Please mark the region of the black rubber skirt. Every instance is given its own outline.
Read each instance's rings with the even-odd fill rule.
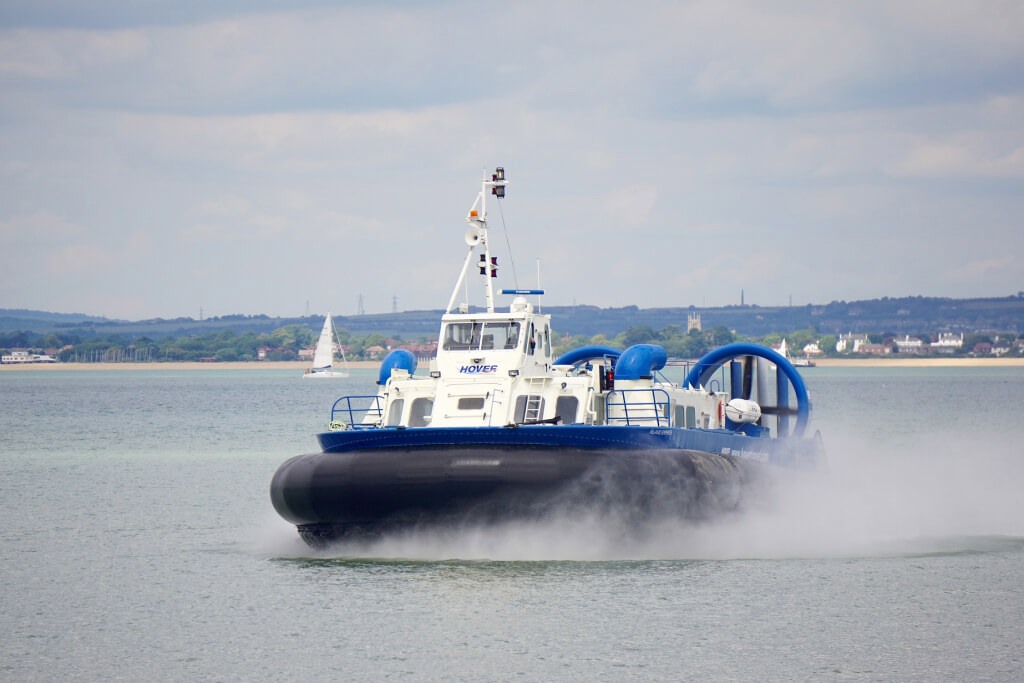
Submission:
[[[313,453],[294,457],[282,464],[271,481],[270,496],[277,513],[297,526],[302,537],[314,548],[347,536],[368,535],[416,524],[453,522],[488,523],[520,519],[539,519],[557,513],[610,513],[640,519],[661,515],[701,518],[737,507],[744,481],[753,473],[729,456],[685,450],[583,450],[481,446],[395,450],[373,450],[338,453]]]

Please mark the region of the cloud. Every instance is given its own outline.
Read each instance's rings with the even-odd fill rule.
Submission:
[[[970,261],[952,271],[952,276],[961,281],[971,282],[988,278],[1000,273],[1007,272],[1016,276],[1024,274],[1024,260],[1018,254],[1009,254],[1001,257]]]
[[[69,221],[65,218],[45,210],[40,210],[28,215],[17,216],[5,221],[0,221],[0,239],[9,245],[13,244],[42,243],[49,244],[82,234],[85,230],[81,226]]]
[[[945,130],[938,130],[928,135],[914,134],[910,125],[906,125],[903,139],[896,148],[898,155],[886,169],[891,175],[929,177],[969,177],[1018,178],[1024,175],[1024,97],[1018,95],[986,98],[973,107],[955,106],[944,110],[928,109],[919,112],[923,128],[934,127],[931,122],[943,120]]]
[[[1004,154],[988,154],[981,150],[967,145],[936,143],[923,143],[910,149],[904,157],[888,170],[894,175],[913,176],[993,177],[1024,178],[1024,146],[1018,147]]]
[[[252,210],[252,205],[250,201],[241,197],[231,196],[226,196],[201,202],[193,209],[196,213],[208,216],[227,217],[243,216],[249,214]]]
[[[1019,291],[1019,269],[998,265],[1007,253],[1023,253],[1024,87],[1024,4],[879,1],[835,5],[755,2],[517,3],[502,8],[499,20],[481,22],[476,6],[463,1],[395,4],[258,1],[149,7],[124,0],[101,0],[86,11],[67,1],[6,7],[0,41],[0,233],[18,247],[2,255],[5,282],[22,282],[55,264],[80,271],[17,291],[54,310],[75,290],[94,306],[117,300],[114,279],[136,283],[157,316],[193,313],[201,299],[209,311],[267,313],[299,310],[309,291],[351,291],[378,280],[384,248],[395,297],[414,309],[442,306],[463,253],[462,224],[482,170],[502,163],[512,180],[503,214],[492,209],[492,228],[507,220],[512,248],[524,273],[542,257],[551,304],[577,297],[604,304],[671,305],[732,302],[741,286],[760,303],[861,298],[900,294],[973,295]],[[601,263],[609,270],[583,284],[577,263]],[[107,264],[111,271],[85,282],[89,264]],[[177,279],[173,290],[150,283],[156,273]],[[61,249],[88,244],[77,262]],[[137,233],[153,241],[126,251]],[[189,279],[202,270],[202,287]]]
[[[966,7],[952,3],[868,2],[830,6],[808,5],[769,6],[753,1],[727,4],[705,0],[683,4],[655,2],[580,5],[528,2],[502,7],[502,20],[483,33],[472,3],[456,2],[380,7],[355,5],[320,7],[273,3],[212,14],[198,9],[174,22],[160,23],[160,11],[128,28],[112,21],[106,30],[91,24],[78,29],[29,26],[0,33],[0,64],[23,77],[61,80],[61,95],[95,106],[215,114],[289,109],[367,111],[465,104],[507,96],[529,102],[532,109],[576,111],[593,106],[627,112],[653,106],[672,116],[745,103],[781,110],[861,105],[883,98],[892,102],[961,101],[1018,84],[1024,48],[1016,38],[1024,28],[1021,8],[1005,3]],[[485,34],[502,49],[482,54],[465,50],[468,39]],[[955,51],[956,59],[935,59]]]
[[[658,189],[655,185],[633,185],[620,189],[612,190],[607,196],[604,203],[604,208],[619,225],[626,226],[637,226],[649,222],[657,199]]]
[[[55,31],[16,30],[0,32],[0,78],[51,81],[69,81],[97,71],[135,63],[150,52],[151,44],[145,32],[134,30],[109,31],[59,30]]]
[[[925,143],[917,146],[910,150],[905,157],[891,169],[896,175],[928,175],[965,174],[974,166],[971,153],[967,147],[950,144]]]
[[[234,169],[288,173],[321,173],[342,169],[357,169],[369,162],[378,165],[393,161],[411,148],[434,153],[440,145],[459,137],[453,133],[470,125],[469,113],[465,108],[453,107],[412,111],[377,111],[369,113],[323,112],[300,112],[229,116],[191,116],[112,113],[109,118],[110,134],[122,138],[125,143],[172,161],[195,162],[215,162]]]
[[[88,244],[76,244],[57,249],[47,259],[48,270],[52,274],[62,276],[77,275],[109,271],[117,262],[115,254],[108,250]]]
[[[285,190],[266,197],[260,197],[252,200],[235,196],[226,196],[203,202],[192,210],[198,221],[181,231],[181,237],[186,241],[253,244],[276,241],[301,241],[313,245],[334,245],[355,238],[382,238],[395,228],[386,221],[378,218],[342,214],[320,205],[313,197],[295,190]]]
[[[122,242],[110,245],[101,245],[90,243],[71,243],[64,246],[52,243],[46,259],[48,275],[58,278],[68,278],[73,281],[79,276],[87,275],[96,277],[104,281],[117,281],[116,271],[129,264],[146,262],[154,254],[154,240],[150,235],[140,232],[135,232]]]

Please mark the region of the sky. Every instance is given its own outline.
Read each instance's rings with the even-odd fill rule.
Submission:
[[[1024,4],[1018,1],[874,0],[840,3],[740,0],[677,2],[358,2],[286,1],[0,0],[0,306],[135,319],[251,314],[283,315],[372,313],[445,307],[465,256],[465,219],[485,173],[503,165],[509,182],[506,200],[488,203],[490,242],[501,264],[499,286],[536,287],[539,276],[546,304],[646,307],[815,304],[892,296],[983,297],[1014,295],[1024,287]]]

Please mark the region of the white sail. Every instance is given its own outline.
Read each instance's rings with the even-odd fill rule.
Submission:
[[[333,348],[335,337],[333,322],[329,312],[325,319],[321,333],[315,348],[312,368],[306,370],[304,377],[310,378],[335,377],[348,377],[348,365],[342,348],[342,357],[343,367],[334,369],[334,353]]]
[[[313,361],[313,371],[329,369],[333,366],[333,341],[334,337],[332,320],[329,312],[325,319],[324,324],[317,343],[315,349]]]

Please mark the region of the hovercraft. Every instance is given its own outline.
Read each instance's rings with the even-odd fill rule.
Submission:
[[[341,397],[332,405],[328,430],[317,435],[321,451],[293,457],[279,467],[270,485],[271,500],[278,514],[295,525],[306,544],[319,549],[339,540],[429,524],[493,522],[546,517],[556,511],[611,509],[637,519],[664,514],[702,519],[738,507],[745,487],[766,469],[813,468],[822,454],[820,435],[806,436],[811,406],[803,380],[788,359],[766,347],[742,342],[719,347],[691,366],[682,383],[675,385],[662,375],[668,359],[662,347],[644,343],[624,349],[588,345],[553,359],[551,320],[526,297],[541,296],[542,290],[502,289],[499,294],[513,296],[507,310],[495,310],[493,282],[499,267],[487,244],[486,195],[504,198],[507,181],[500,166],[483,185],[466,219],[470,226],[464,237],[469,251],[442,319],[437,354],[426,373],[417,374],[418,360],[407,350],[392,350],[380,365],[377,394]],[[484,311],[470,313],[469,302],[455,303],[469,273],[476,267],[484,278]]]

